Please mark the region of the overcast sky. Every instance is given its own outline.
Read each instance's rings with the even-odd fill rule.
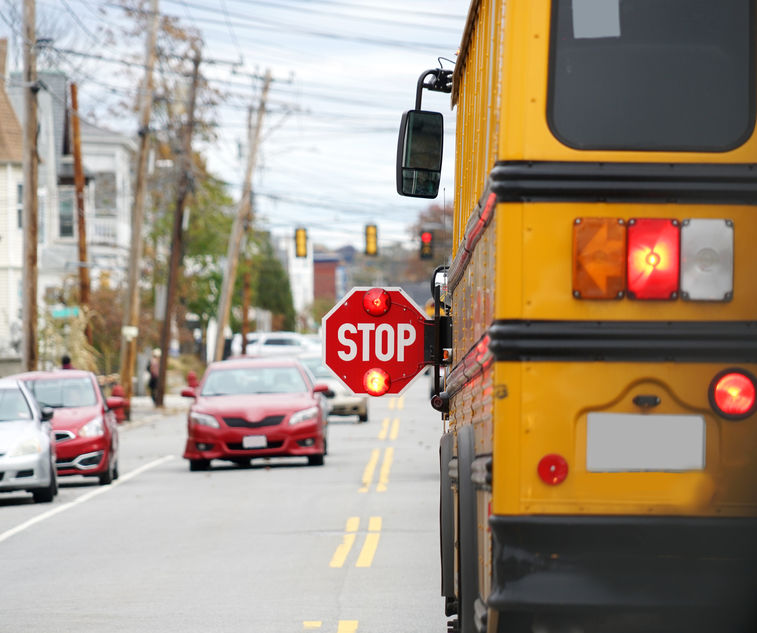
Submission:
[[[306,226],[313,241],[335,248],[347,243],[362,248],[364,224],[377,223],[380,246],[398,242],[413,245],[409,228],[430,201],[402,198],[395,193],[395,163],[397,130],[402,111],[414,107],[416,81],[422,71],[439,66],[438,57],[454,60],[463,29],[468,2],[458,0],[159,0],[160,12],[179,17],[184,26],[200,30],[204,43],[202,58],[241,62],[233,71],[230,65],[203,66],[202,71],[236,93],[229,103],[218,108],[219,140],[205,151],[212,173],[238,187],[242,184],[246,157],[238,152],[246,137],[246,106],[259,94],[260,84],[248,76],[271,70],[273,78],[254,187],[256,212],[260,225],[278,235],[293,235],[295,226]],[[108,0],[37,0],[38,19],[67,25],[68,32],[60,47],[89,54],[118,55],[118,50],[100,40],[98,27],[115,25],[118,14]],[[68,52],[61,57],[61,66],[78,84],[81,111],[95,107],[118,81],[119,67],[100,63],[101,71],[93,75],[91,66],[77,78],[75,68],[82,68],[82,58]],[[454,117],[448,95],[424,93],[423,107],[445,113],[445,166],[439,202],[451,203],[453,183]],[[0,0],[1,35],[10,36],[10,24],[20,13],[22,0]],[[136,129],[136,120],[108,120],[108,125],[130,134]],[[452,68],[452,62],[442,60],[443,67]]]

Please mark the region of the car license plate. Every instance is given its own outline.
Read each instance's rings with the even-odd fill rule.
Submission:
[[[591,472],[661,471],[680,471],[703,470],[705,466],[705,422],[703,416],[691,415],[653,415],[635,414],[589,413],[587,417],[587,470]]]
[[[243,448],[247,449],[266,448],[267,446],[267,440],[266,436],[262,435],[243,436],[242,444]]]

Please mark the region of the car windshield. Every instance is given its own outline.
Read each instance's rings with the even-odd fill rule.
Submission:
[[[333,378],[333,375],[327,367],[322,363],[321,359],[317,357],[311,358],[303,358],[302,361],[316,378]]]
[[[95,405],[97,400],[94,388],[91,381],[88,377],[42,379],[30,381],[26,383],[32,393],[41,405],[57,408],[69,408]]]
[[[213,370],[207,377],[201,391],[201,396],[242,395],[272,393],[301,393],[306,392],[308,388],[298,368],[293,366],[285,367],[242,367]]]
[[[0,390],[0,422],[4,422],[18,420],[27,420],[32,418],[31,411],[25,397],[19,389],[13,388],[4,388]]]

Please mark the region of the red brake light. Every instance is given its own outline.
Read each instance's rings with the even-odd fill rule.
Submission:
[[[730,369],[719,373],[713,380],[710,386],[709,395],[711,405],[715,411],[724,417],[734,420],[746,418],[754,413],[757,403],[757,391],[754,377],[746,371],[738,369]]]
[[[363,385],[369,395],[376,396],[380,396],[386,393],[389,389],[391,385],[391,381],[388,373],[382,369],[378,368],[373,368],[366,371],[363,378]]]
[[[678,291],[680,264],[680,228],[677,220],[640,218],[629,220],[627,232],[628,239],[627,256],[627,284],[629,296],[636,299],[676,299]]]
[[[561,455],[555,454],[547,454],[539,462],[537,469],[539,477],[548,485],[556,485],[562,483],[566,478],[569,470],[567,461]]]
[[[384,290],[380,288],[373,288],[365,293],[363,297],[363,306],[366,312],[373,316],[381,316],[387,313],[391,305],[391,299],[388,293]]]

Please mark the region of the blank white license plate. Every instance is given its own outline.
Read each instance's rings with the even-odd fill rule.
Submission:
[[[242,444],[243,448],[247,449],[266,448],[267,446],[267,440],[266,436],[258,435],[254,435],[252,436],[247,436],[243,437]]]
[[[660,471],[680,471],[703,470],[705,466],[705,422],[703,416],[689,415],[661,415],[589,413],[587,417],[587,470],[591,472]]]

